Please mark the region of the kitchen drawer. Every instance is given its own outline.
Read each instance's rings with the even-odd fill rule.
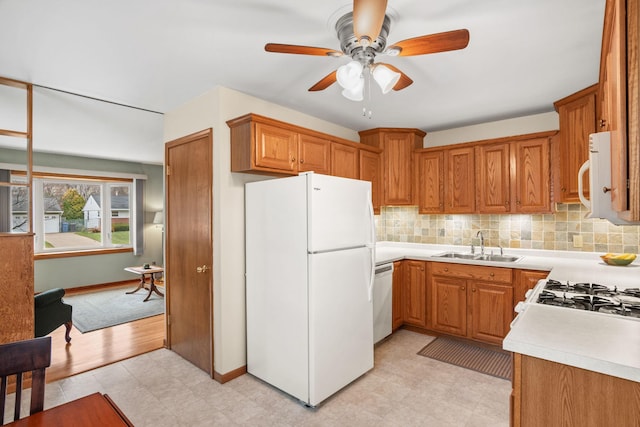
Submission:
[[[498,283],[512,283],[512,269],[508,268],[478,266],[463,264],[458,264],[439,262],[432,262],[431,271],[433,275],[438,275],[468,279],[479,280]]]

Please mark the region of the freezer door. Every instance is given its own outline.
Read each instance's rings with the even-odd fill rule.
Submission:
[[[375,242],[375,234],[371,205],[371,186],[370,182],[316,174],[308,174],[309,209],[309,252],[317,252],[337,249],[371,245]]]
[[[368,281],[371,268],[371,259],[367,248],[355,249],[309,255],[310,280],[309,291],[309,357],[310,405],[315,406],[369,370],[373,368],[373,329],[372,304],[368,294]]]

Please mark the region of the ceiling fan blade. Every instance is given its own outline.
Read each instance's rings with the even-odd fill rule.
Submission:
[[[397,56],[410,56],[435,53],[461,49],[465,48],[469,42],[469,33],[467,29],[461,29],[452,31],[422,36],[401,41],[387,48],[386,53],[393,55],[394,51],[398,51]]]
[[[354,33],[357,39],[361,41],[363,37],[368,38],[370,42],[374,40],[378,37],[383,24],[387,6],[387,0],[354,0],[353,13],[353,23]]]
[[[325,89],[337,81],[337,70],[335,70],[329,74],[322,79],[310,88],[309,87],[308,91],[320,91]]]
[[[407,87],[413,83],[413,80],[396,67],[390,64],[386,63],[378,63],[387,67],[393,71],[401,74],[401,76],[397,83],[394,85],[393,90],[398,91],[403,89]]]
[[[314,47],[294,45],[284,44],[269,43],[265,45],[265,51],[270,52],[278,53],[299,54],[307,55],[324,56],[333,56],[335,57],[344,55],[341,51],[325,48]]]

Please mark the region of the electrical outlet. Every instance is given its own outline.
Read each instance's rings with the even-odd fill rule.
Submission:
[[[583,245],[583,237],[580,235],[574,235],[573,238],[573,247],[576,248],[581,248]]]

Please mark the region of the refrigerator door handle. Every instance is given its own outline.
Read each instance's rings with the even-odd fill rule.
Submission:
[[[370,303],[373,299],[373,290],[375,275],[375,222],[374,211],[372,201],[372,196],[371,192],[368,192],[368,203],[371,235],[370,236],[370,241],[368,245],[370,250],[371,257],[371,261],[370,278],[368,288],[368,297]]]

